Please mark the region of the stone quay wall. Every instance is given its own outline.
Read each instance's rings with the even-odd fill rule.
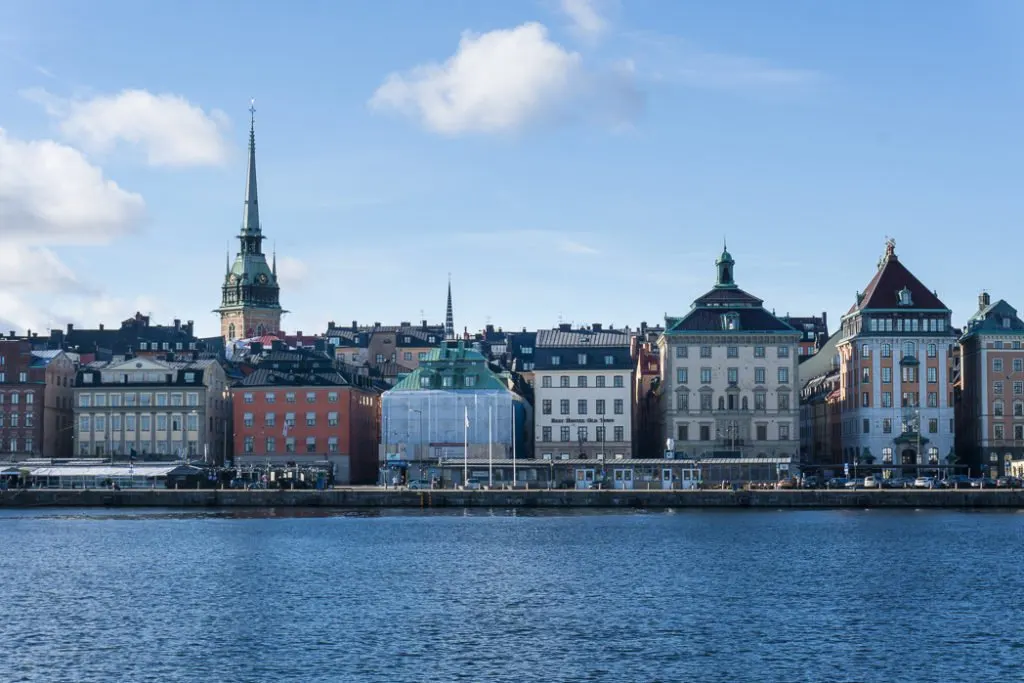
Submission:
[[[0,491],[0,507],[16,508],[54,507],[208,508],[279,507],[368,508],[444,508],[473,507],[496,508],[753,508],[769,509],[792,508],[1008,508],[1024,508],[1024,490],[995,489],[927,490],[771,490],[734,491],[722,490],[676,491],[481,490],[475,491],[440,490],[414,491],[371,488],[340,488],[325,490],[208,490],[126,489],[118,491],[103,489],[36,489]]]

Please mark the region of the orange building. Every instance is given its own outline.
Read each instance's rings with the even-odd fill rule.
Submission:
[[[377,478],[378,417],[380,409],[380,392],[357,377],[355,383],[338,372],[326,369],[306,370],[291,368],[280,369],[260,368],[251,373],[232,389],[234,420],[234,442],[236,461],[241,464],[287,466],[328,462],[333,466],[335,484],[373,484]]]

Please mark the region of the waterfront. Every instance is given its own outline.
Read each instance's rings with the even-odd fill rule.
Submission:
[[[1018,512],[697,510],[652,512],[458,510],[429,512],[382,510],[222,510],[199,513],[162,510],[0,510],[0,568],[8,590],[0,608],[7,680],[28,682],[73,680],[192,681],[760,681],[1003,681],[1020,679],[1024,637],[1018,618],[1024,582],[1019,553],[1024,534],[1024,514]]]

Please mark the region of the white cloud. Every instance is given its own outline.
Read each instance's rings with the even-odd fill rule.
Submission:
[[[297,258],[289,256],[285,256],[277,259],[277,270],[279,282],[282,287],[289,288],[300,288],[308,275],[309,269],[305,262]]]
[[[51,140],[24,141],[13,138],[0,128],[0,331],[30,329],[43,333],[50,326],[62,326],[68,322],[93,326],[100,320],[110,320],[105,307],[120,303],[115,320],[130,314],[126,309],[139,302],[112,298],[104,294],[102,288],[82,281],[59,256],[56,247],[101,244],[136,231],[144,217],[145,205],[141,196],[121,188],[75,149]]]
[[[61,134],[90,151],[109,152],[119,143],[128,143],[141,147],[150,166],[197,166],[222,164],[227,158],[229,148],[222,136],[228,121],[227,115],[216,109],[208,113],[179,96],[171,94],[153,94],[145,90],[125,90],[115,95],[105,95],[83,100],[65,100],[36,87],[24,92],[23,96],[42,105],[49,115],[58,118]]]
[[[396,111],[418,119],[428,128],[436,132],[452,135],[468,132],[501,132],[514,130],[551,114],[575,94],[582,74],[582,57],[577,53],[568,51],[548,38],[547,29],[539,23],[527,23],[512,29],[501,29],[482,34],[463,32],[457,52],[442,64],[432,63],[419,66],[404,74],[392,73],[369,100],[374,109]]]
[[[583,38],[596,39],[603,35],[609,28],[608,22],[598,11],[593,0],[561,0],[561,9],[570,19],[572,23],[571,28],[575,34]]]
[[[76,149],[48,140],[23,142],[10,137],[0,128],[0,241],[28,241],[35,244],[85,244],[103,242],[112,237],[132,232],[141,222],[145,208],[142,196],[127,191],[105,177],[101,169],[93,165]]]

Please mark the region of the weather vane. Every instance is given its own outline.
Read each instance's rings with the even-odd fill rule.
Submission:
[[[251,115],[251,120],[254,120],[255,110],[256,112],[255,103],[255,98],[251,98],[250,101],[250,106],[249,110]]]

